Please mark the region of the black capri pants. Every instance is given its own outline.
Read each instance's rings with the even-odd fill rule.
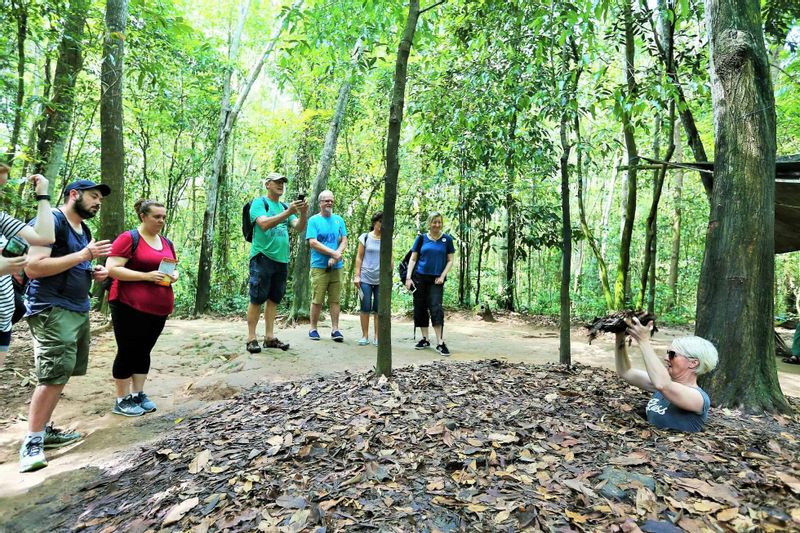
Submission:
[[[415,327],[428,327],[430,323],[434,326],[443,326],[444,322],[444,313],[442,304],[444,284],[438,285],[434,283],[437,276],[418,274],[413,276],[412,280],[416,287],[413,300],[413,309],[414,323]]]
[[[117,352],[112,369],[112,374],[115,379],[128,379],[134,374],[149,374],[151,359],[151,352],[164,328],[168,316],[159,316],[139,311],[119,301],[111,301],[110,305],[114,332],[117,345]]]

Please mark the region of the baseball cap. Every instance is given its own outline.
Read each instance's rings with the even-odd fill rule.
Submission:
[[[283,175],[279,173],[273,172],[269,174],[268,174],[264,180],[264,184],[266,185],[268,183],[272,181],[279,181],[288,182],[288,179]]]
[[[111,189],[108,185],[102,184],[98,184],[90,180],[82,179],[71,183],[64,188],[64,196],[68,195],[70,191],[75,190],[81,191],[91,189],[97,189],[104,197],[111,195]]]

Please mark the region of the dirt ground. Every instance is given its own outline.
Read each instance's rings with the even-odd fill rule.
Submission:
[[[109,330],[94,336],[88,376],[71,380],[53,417],[57,427],[72,428],[85,434],[85,439],[69,447],[48,451],[48,468],[24,475],[17,472],[17,449],[26,429],[25,419],[31,388],[22,386],[22,374],[0,373],[5,386],[0,391],[0,429],[0,521],[35,501],[63,495],[65,486],[78,486],[100,475],[101,469],[113,469],[123,455],[130,457],[140,445],[157,439],[188,417],[201,415],[210,404],[231,398],[239,391],[257,384],[274,383],[342,371],[365,372],[372,370],[376,361],[376,347],[355,344],[360,335],[357,315],[343,315],[341,324],[346,341],[342,344],[331,342],[326,324],[319,328],[324,340],[315,343],[307,339],[307,326],[278,329],[279,338],[292,344],[289,351],[266,350],[260,354],[249,354],[243,349],[247,326],[243,320],[170,320],[154,351],[152,368],[146,390],[158,406],[158,411],[138,418],[112,416],[114,389],[110,371],[115,351],[113,333]],[[487,323],[468,316],[448,317],[445,334],[454,361],[496,358],[512,362],[549,363],[558,361],[558,332],[556,328],[515,316],[500,318],[497,322]],[[393,321],[393,367],[416,365],[442,358],[433,350],[413,350],[412,323],[404,317]],[[584,329],[572,328],[572,361],[613,369],[613,343],[610,335],[587,345]],[[779,374],[783,391],[790,396],[800,396],[800,367],[779,362]],[[663,327],[653,340],[658,352],[664,352],[672,338],[689,332]],[[16,336],[17,346],[26,342],[25,336]],[[638,351],[633,348],[634,361],[639,361]],[[9,379],[17,385],[9,387]]]

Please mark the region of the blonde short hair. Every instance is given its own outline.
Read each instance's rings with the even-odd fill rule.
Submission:
[[[427,218],[426,225],[430,226],[431,222],[436,218],[441,218],[443,223],[444,221],[443,217],[440,212],[434,211],[430,212]]]
[[[689,359],[694,359],[700,363],[694,372],[698,375],[702,375],[714,369],[718,363],[718,351],[711,342],[703,338],[696,336],[687,336],[677,338],[672,341],[672,345],[676,352],[684,355]]]

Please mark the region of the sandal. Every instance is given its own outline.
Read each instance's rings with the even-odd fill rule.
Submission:
[[[284,351],[288,350],[290,346],[288,343],[284,343],[280,341],[277,337],[270,339],[265,339],[263,345],[264,348],[278,348]]]
[[[257,340],[254,339],[246,343],[246,348],[249,353],[259,353],[261,352],[261,348]]]

